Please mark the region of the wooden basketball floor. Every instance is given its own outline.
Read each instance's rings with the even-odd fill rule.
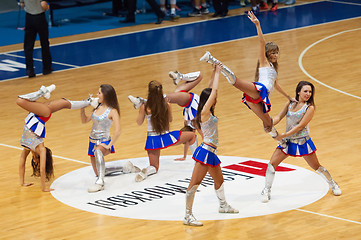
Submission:
[[[201,70],[205,78],[194,91],[198,93],[207,86],[211,71],[210,64],[198,62],[207,49],[232,69],[240,78],[252,81],[257,60],[258,42],[256,37],[165,53],[60,72],[30,79],[24,78],[1,82],[1,128],[0,143],[1,157],[0,182],[1,196],[0,201],[1,215],[0,239],[361,239],[361,177],[360,153],[361,145],[361,77],[361,46],[361,18],[352,19],[266,35],[266,40],[276,41],[281,48],[279,78],[279,83],[289,95],[294,95],[295,86],[301,80],[310,80],[316,87],[316,113],[310,125],[311,135],[318,149],[317,153],[321,163],[329,170],[342,189],[343,194],[337,198],[330,192],[318,201],[298,209],[265,216],[228,220],[204,221],[204,226],[199,228],[184,226],[181,221],[183,216],[179,216],[179,221],[155,221],[120,218],[90,213],[70,207],[58,201],[49,193],[41,193],[39,179],[30,178],[30,158],[27,163],[26,181],[35,183],[30,187],[20,187],[18,177],[18,163],[21,151],[19,144],[26,112],[15,104],[17,95],[37,90],[40,85],[56,84],[57,88],[52,95],[52,99],[64,97],[76,100],[86,98],[89,92],[95,94],[100,84],[109,83],[116,88],[120,104],[122,133],[115,146],[118,152],[107,157],[105,161],[145,157],[144,147],[146,126],[138,127],[135,121],[137,113],[127,99],[127,95],[145,96],[147,83],[151,80],[161,81],[166,92],[174,91],[174,86],[168,76],[168,71],[177,69],[182,72]],[[219,118],[220,147],[218,151],[219,155],[269,159],[276,146],[276,142],[263,132],[261,123],[241,102],[241,92],[232,87],[221,77],[216,113]],[[81,125],[79,110],[65,110],[54,114],[47,124],[47,137],[45,143],[53,150],[55,165],[55,178],[86,165],[89,161],[86,151],[91,124]],[[53,39],[52,44],[155,27],[149,24],[83,35]],[[278,113],[286,102],[284,97],[275,92],[271,97],[272,105],[271,115]],[[174,120],[170,127],[174,130],[182,127],[181,107],[173,106]],[[306,48],[318,41],[334,34],[338,34],[313,46],[303,55],[302,62],[304,68],[313,79],[309,78],[299,67],[299,58]],[[310,169],[302,158],[288,158],[284,162]],[[182,155],[183,147],[179,146],[162,151],[162,155]],[[0,48],[1,52],[23,48],[21,44]],[[281,132],[285,127],[284,121],[277,127]],[[241,10],[234,10],[230,14],[239,14]],[[183,23],[194,18],[179,20]],[[164,25],[174,24],[166,21]]]

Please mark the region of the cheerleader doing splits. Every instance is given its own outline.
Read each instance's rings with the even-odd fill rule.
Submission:
[[[264,130],[274,138],[279,135],[273,125],[272,120],[268,113],[270,111],[271,107],[269,96],[275,88],[290,101],[296,101],[287,94],[284,91],[277,83],[278,59],[279,48],[274,42],[265,42],[261,28],[260,23],[253,13],[249,10],[248,17],[256,26],[260,44],[259,58],[256,71],[255,82],[250,82],[238,79],[235,75],[227,66],[223,66],[222,74],[224,75],[230,84],[244,92],[243,101],[263,122]],[[211,63],[220,62],[207,51],[206,54],[199,60]]]
[[[23,95],[18,96],[16,103],[22,108],[29,112],[28,116],[26,117],[23,132],[20,143],[24,148],[21,154],[19,165],[20,186],[30,186],[34,183],[24,183],[26,157],[32,152],[32,160],[33,176],[40,176],[41,186],[42,191],[47,192],[54,189],[47,188],[45,182],[53,176],[53,164],[52,153],[50,149],[44,146],[45,130],[45,124],[50,118],[52,114],[62,109],[77,109],[89,106],[96,99],[92,98],[81,101],[72,101],[65,99],[60,99],[42,103],[35,101],[42,97],[46,99],[50,99],[50,94],[55,88],[55,84],[47,87],[42,86],[38,91]]]
[[[151,175],[157,173],[159,166],[160,150],[170,146],[188,143],[192,154],[197,147],[194,132],[187,132],[173,131],[169,132],[169,124],[172,120],[171,104],[167,103],[163,95],[163,87],[158,81],[151,81],[148,85],[148,95],[147,100],[143,102],[139,108],[139,113],[136,121],[138,125],[142,125],[146,117],[148,123],[147,138],[145,148],[148,154],[150,166],[143,168],[141,172],[138,173],[135,180],[138,182],[142,181]]]
[[[90,116],[86,116],[84,108],[81,109],[81,117],[82,123],[87,123],[93,121],[91,132],[89,138],[89,143],[88,154],[90,157],[92,166],[97,178],[94,185],[88,188],[88,192],[92,193],[104,190],[104,177],[115,172],[131,173],[132,172],[138,172],[141,170],[136,167],[129,161],[126,162],[124,166],[114,167],[105,167],[105,163],[104,156],[115,152],[113,145],[119,137],[121,132],[120,125],[120,117],[118,99],[114,88],[110,85],[106,84],[102,84],[99,89],[97,94],[98,104]],[[113,122],[115,127],[114,133],[112,137],[110,135],[110,129]]]
[[[287,121],[286,132],[278,135],[276,138],[278,140],[285,139],[285,147],[278,146],[274,152],[269,163],[266,171],[265,186],[261,194],[262,202],[268,202],[271,197],[271,189],[275,174],[275,170],[280,163],[289,156],[299,157],[303,157],[311,168],[312,168],[322,177],[327,181],[334,195],[341,195],[341,190],[336,182],[332,178],[330,174],[325,167],[321,166],[316,155],[316,148],[309,135],[309,129],[308,124],[312,119],[315,110],[314,99],[315,89],[312,83],[305,81],[298,82],[296,89],[296,100],[299,102],[287,102],[284,108],[274,119],[274,124],[278,123],[286,116]]]
[[[183,221],[183,225],[198,226],[204,225],[194,217],[192,211],[194,197],[198,187],[207,173],[208,171],[214,181],[214,185],[215,191],[220,203],[219,212],[222,213],[238,213],[239,211],[230,206],[226,201],[224,191],[224,180],[220,164],[220,160],[215,153],[218,146],[218,118],[214,116],[214,111],[217,100],[217,96],[219,73],[222,68],[221,63],[216,63],[210,80],[209,88],[204,89],[201,94],[196,119],[196,126],[202,130],[203,134],[203,143],[194,151],[193,158],[196,162],[193,171],[189,186],[188,186],[186,194],[186,213]]]

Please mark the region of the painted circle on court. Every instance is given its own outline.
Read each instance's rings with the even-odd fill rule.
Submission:
[[[81,168],[68,173],[56,179],[51,186],[55,190],[51,192],[54,197],[61,202],[72,207],[93,213],[126,218],[156,220],[174,220],[179,221],[183,219],[185,211],[185,191],[188,186],[194,165],[193,161],[189,155],[186,161],[174,161],[173,159],[180,156],[160,156],[160,168],[157,174],[151,176],[141,182],[135,182],[136,173],[125,174],[120,173],[105,177],[105,190],[95,193],[88,193],[87,188],[94,184],[96,178],[91,166]],[[193,205],[193,214],[200,220],[214,220],[242,218],[266,215],[296,209],[312,203],[323,197],[329,190],[328,184],[315,172],[296,166],[282,163],[277,169],[271,195],[271,200],[267,203],[260,202],[260,194],[264,186],[265,179],[264,175],[266,170],[268,161],[259,159],[229,156],[219,156],[225,181],[224,182],[226,200],[233,207],[239,209],[239,214],[230,214],[218,213],[219,203],[215,193],[212,178],[207,174],[196,194]],[[122,166],[128,160],[138,167],[143,168],[148,166],[148,157],[129,159],[107,162],[105,166]]]

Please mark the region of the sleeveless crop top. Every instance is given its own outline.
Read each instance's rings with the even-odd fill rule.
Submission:
[[[104,113],[99,116],[95,114],[95,110],[93,113],[91,117],[93,124],[91,131],[90,136],[92,139],[96,139],[109,140],[110,138],[110,129],[112,122],[113,121],[108,118],[109,114],[112,109],[113,108],[108,107],[104,112]]]
[[[263,67],[259,68],[259,77],[258,82],[264,84],[267,89],[269,94],[271,94],[272,93],[274,89],[274,85],[277,78],[277,73],[275,69],[272,64],[272,63],[269,64],[272,66],[267,67]]]
[[[296,112],[292,112],[291,109],[291,108],[294,103],[291,103],[288,108],[288,111],[286,117],[287,117],[286,132],[290,130],[298,124],[302,119],[305,114],[307,109],[309,106],[306,104],[303,105],[301,109]],[[295,139],[309,136],[309,128],[307,124],[303,129],[296,133],[286,138],[291,139]]]
[[[204,143],[208,143],[213,144],[213,145],[218,147],[219,144],[218,139],[218,118],[214,116],[211,114],[210,118],[207,121],[200,123],[203,134],[204,135],[203,140]]]

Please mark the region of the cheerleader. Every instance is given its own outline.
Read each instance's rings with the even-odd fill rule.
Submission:
[[[194,197],[198,187],[207,173],[208,171],[214,181],[214,185],[215,191],[220,203],[219,212],[222,213],[238,213],[239,211],[230,206],[225,200],[224,187],[224,180],[220,164],[220,160],[215,153],[218,146],[218,118],[214,116],[214,111],[217,100],[217,96],[219,73],[223,66],[219,63],[214,64],[214,69],[210,81],[209,88],[207,88],[202,91],[195,121],[197,127],[202,129],[203,135],[203,143],[194,151],[193,158],[196,162],[193,171],[189,186],[188,186],[186,194],[186,213],[183,221],[183,225],[198,226],[204,225],[194,217],[192,211]]]
[[[158,81],[151,81],[148,85],[148,95],[147,100],[142,103],[139,107],[139,113],[136,121],[138,125],[142,125],[146,117],[148,123],[147,138],[145,148],[148,154],[150,166],[143,168],[141,172],[138,173],[135,180],[138,182],[142,181],[149,176],[158,172],[159,166],[160,150],[172,146],[187,143],[192,153],[193,153],[196,147],[195,134],[192,132],[169,131],[169,124],[172,120],[171,104],[167,103],[163,95],[163,87]]]
[[[82,101],[71,101],[67,99],[60,99],[42,103],[35,101],[42,97],[46,99],[50,99],[50,94],[55,88],[55,84],[47,87],[42,86],[38,91],[18,96],[16,103],[22,108],[29,112],[28,116],[26,117],[23,132],[20,143],[24,148],[21,154],[19,165],[20,186],[30,186],[34,183],[25,183],[24,179],[25,175],[25,165],[27,156],[32,152],[32,160],[33,176],[40,176],[41,186],[42,191],[46,192],[54,190],[49,188],[45,184],[46,180],[50,180],[53,175],[53,162],[51,150],[44,146],[45,130],[45,123],[49,120],[53,113],[63,109],[77,109],[87,107],[97,100],[91,97]]]
[[[89,139],[88,155],[90,156],[92,166],[97,179],[94,184],[88,188],[88,192],[92,193],[104,190],[104,177],[112,173],[117,172],[129,173],[132,172],[138,172],[141,170],[134,166],[131,162],[127,161],[124,166],[106,168],[105,163],[104,156],[115,152],[114,146],[113,146],[119,137],[121,132],[120,123],[120,116],[118,100],[115,90],[111,85],[106,84],[102,84],[99,89],[97,94],[98,104],[95,108],[90,116],[86,115],[83,107],[81,110],[81,119],[82,123],[89,123],[92,119],[93,123]],[[114,123],[115,128],[113,136],[110,135],[110,129],[113,123]]]
[[[321,166],[316,155],[316,148],[309,135],[310,131],[309,130],[308,124],[312,119],[315,110],[314,99],[315,89],[312,83],[305,81],[298,82],[296,89],[296,98],[297,102],[288,102],[283,109],[274,119],[274,124],[278,123],[286,116],[287,121],[286,132],[278,135],[275,139],[279,140],[284,139],[286,144],[284,147],[279,145],[274,152],[269,163],[266,171],[265,186],[261,194],[261,198],[262,202],[268,202],[271,197],[271,189],[275,174],[275,170],[280,163],[289,156],[299,157],[303,157],[311,168],[312,168],[323,178],[327,181],[334,195],[341,195],[341,190],[336,182],[332,178],[330,174],[325,167]]]
[[[270,134],[274,138],[276,138],[278,134],[272,123],[272,119],[268,113],[271,108],[269,97],[275,88],[290,101],[296,101],[287,94],[284,91],[277,83],[278,63],[278,58],[279,48],[274,42],[265,42],[259,21],[251,11],[248,12],[248,17],[256,26],[260,44],[259,58],[256,71],[255,82],[250,82],[238,79],[235,75],[228,67],[224,66],[222,73],[226,78],[230,84],[244,92],[243,101],[247,106],[250,109],[262,120],[265,131]],[[215,59],[208,51],[200,60],[211,63],[218,62],[220,60]]]
[[[200,71],[187,73],[183,74],[177,71],[170,71],[169,76],[173,81],[173,83],[177,86],[174,92],[165,94],[164,95],[166,102],[177,104],[181,107],[183,107],[184,127],[179,131],[183,132],[187,131],[195,133],[194,121],[197,111],[199,100],[199,95],[189,91],[199,84],[203,77]],[[140,97],[135,97],[129,94],[128,98],[133,104],[135,109],[138,109],[146,100]],[[185,160],[187,155],[189,146],[187,142],[184,145],[184,152],[183,157],[177,158],[173,160],[180,161]],[[201,131],[197,132],[202,135]],[[197,144],[197,137],[196,139],[196,146]]]

